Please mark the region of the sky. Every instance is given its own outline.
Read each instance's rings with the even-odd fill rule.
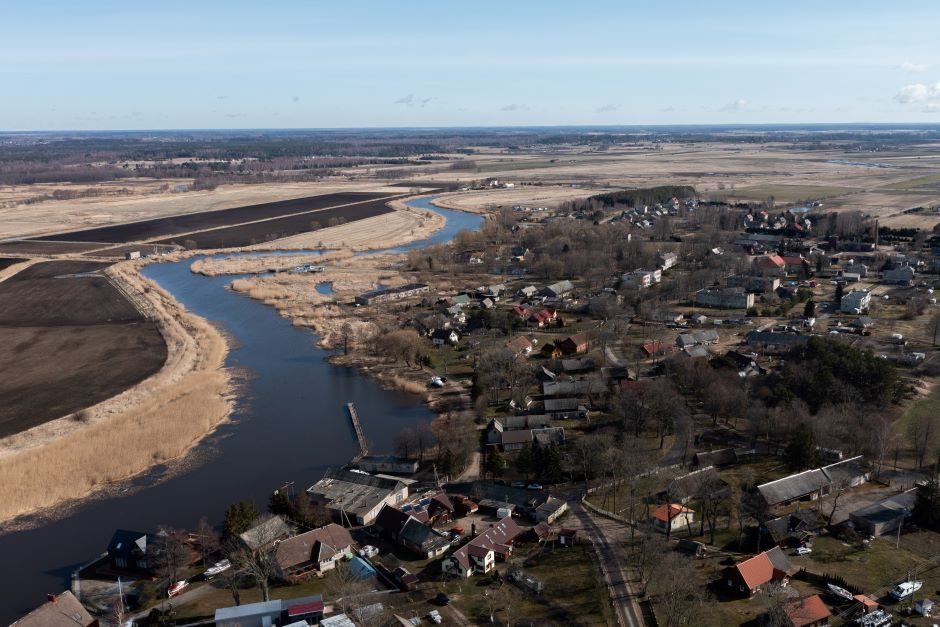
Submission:
[[[150,3],[59,0],[9,1],[0,11],[0,131],[234,128],[284,128],[811,123],[854,122],[940,122],[940,1],[851,0],[766,2],[696,1],[647,2],[578,0],[416,1],[165,1]]]

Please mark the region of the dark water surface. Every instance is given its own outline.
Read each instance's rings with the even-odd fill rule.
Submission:
[[[190,311],[216,324],[231,340],[226,366],[245,373],[233,419],[203,441],[185,461],[156,469],[118,489],[116,495],[90,499],[64,517],[29,530],[0,534],[0,624],[8,624],[47,599],[45,595],[68,589],[71,571],[104,551],[115,528],[150,531],[161,525],[193,529],[201,515],[220,523],[225,507],[234,501],[253,498],[262,511],[272,490],[291,480],[299,490],[318,480],[326,468],[345,464],[358,451],[345,409],[346,402],[355,402],[373,453],[390,452],[399,429],[433,415],[414,395],[388,390],[348,368],[334,366],[325,361],[329,353],[315,346],[316,337],[307,330],[298,329],[271,308],[225,289],[233,277],[206,277],[190,273],[191,260],[147,266],[142,273],[160,284]],[[480,228],[481,217],[431,207],[428,198],[411,201],[412,206],[439,212],[449,219],[446,227],[426,240],[380,252],[401,252],[448,241],[460,230]]]

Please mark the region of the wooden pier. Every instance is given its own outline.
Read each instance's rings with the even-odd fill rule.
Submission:
[[[368,448],[357,411],[353,403],[347,403],[347,408],[351,422],[353,426],[360,452],[353,460],[354,463],[359,461],[363,457],[368,456]]]

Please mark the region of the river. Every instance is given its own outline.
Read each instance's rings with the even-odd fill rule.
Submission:
[[[434,417],[417,396],[387,389],[349,368],[331,365],[327,360],[329,352],[316,347],[316,337],[308,330],[296,328],[274,309],[224,288],[233,277],[206,277],[189,272],[194,258],[178,262],[145,266],[143,274],[171,293],[188,310],[216,324],[231,339],[225,366],[243,374],[233,418],[204,440],[183,460],[155,469],[112,490],[110,495],[92,497],[62,517],[27,530],[0,535],[0,624],[8,624],[46,600],[46,594],[66,590],[73,570],[104,551],[115,528],[154,531],[160,524],[192,530],[203,515],[216,525],[231,502],[252,498],[261,511],[266,507],[270,492],[292,480],[297,491],[314,483],[327,468],[345,464],[358,450],[344,404],[355,402],[373,453],[392,452],[394,437],[402,427]],[[428,238],[399,247],[373,252],[402,252],[449,241],[462,229],[478,229],[482,223],[480,216],[432,207],[429,197],[408,202],[411,206],[441,213],[447,220],[446,226]]]

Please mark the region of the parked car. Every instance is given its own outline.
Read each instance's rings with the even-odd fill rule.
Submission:
[[[794,550],[794,555],[801,556],[807,555],[812,553],[812,548],[803,546],[805,547],[799,547]]]
[[[442,616],[438,610],[432,610],[428,615],[429,620],[436,624],[442,624],[443,620]]]
[[[450,602],[449,596],[442,592],[440,592],[434,597],[434,601],[437,605],[444,606],[448,605]]]
[[[543,488],[542,484],[536,483],[530,483],[527,487],[527,489],[532,490],[542,490]]]

